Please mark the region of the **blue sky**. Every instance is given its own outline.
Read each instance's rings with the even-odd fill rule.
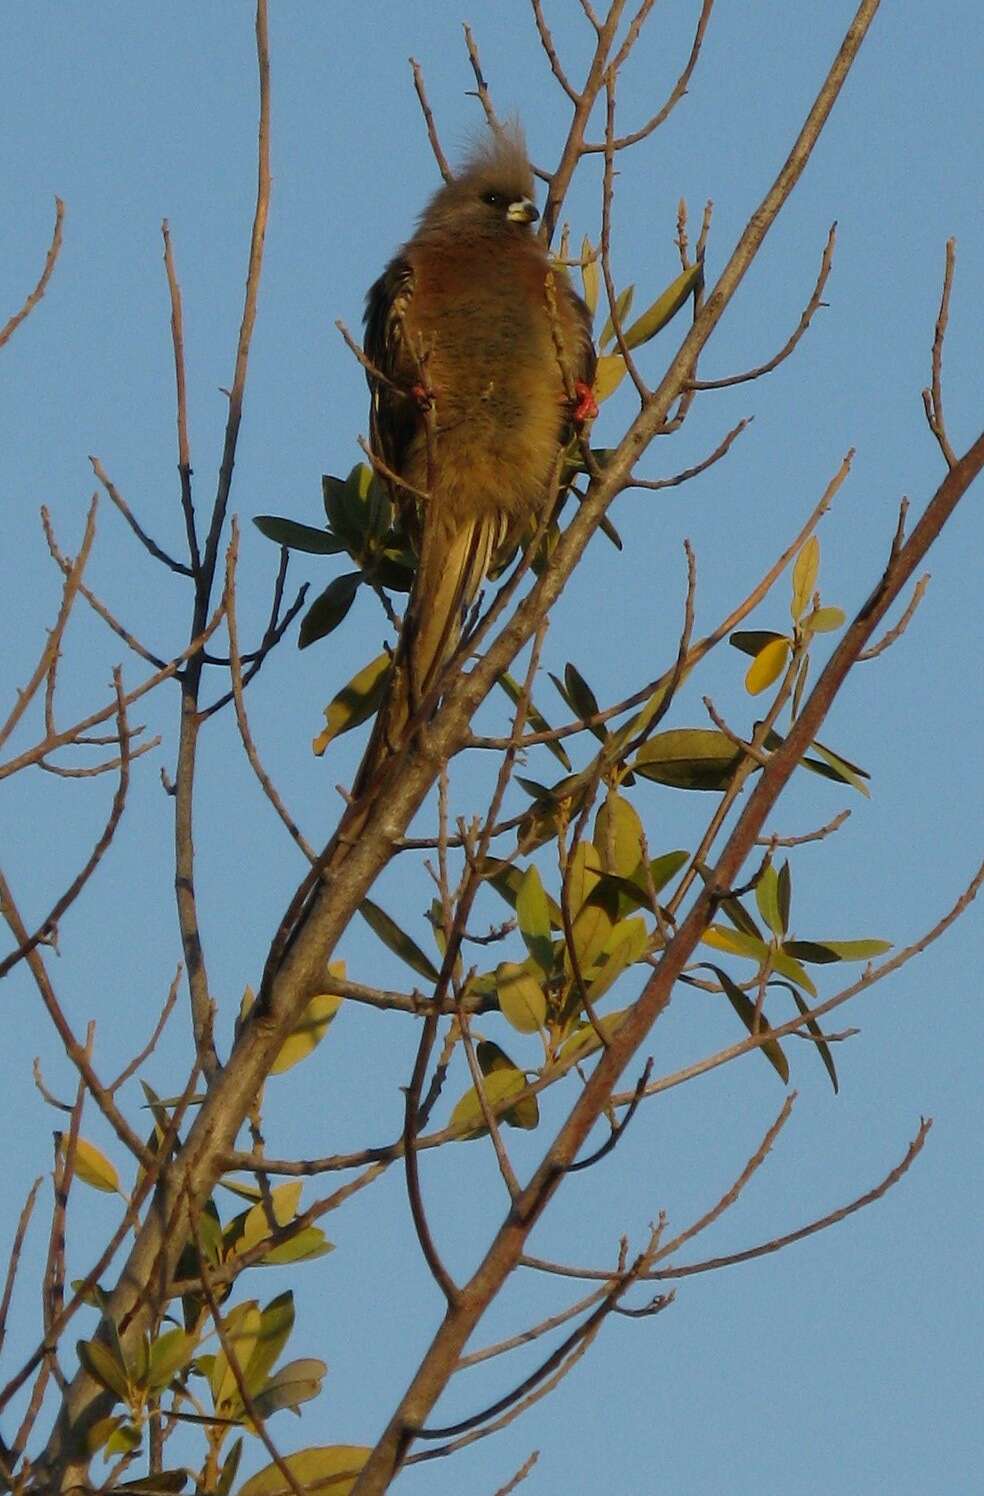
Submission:
[[[796,1227],[870,1188],[899,1160],[923,1115],[935,1118],[926,1150],[902,1185],[869,1211],[776,1257],[682,1282],[675,1305],[653,1322],[616,1320],[553,1397],[494,1439],[400,1478],[407,1493],[493,1492],[539,1447],[530,1492],[845,1493],[975,1491],[981,1456],[981,913],[975,906],[943,942],[837,1016],[862,1032],[838,1047],[839,1097],[805,1045],[789,1045],[798,1104],[779,1146],[739,1203],[683,1260],[731,1252]],[[572,659],[606,701],[659,673],[676,645],[688,536],[699,561],[698,630],[728,611],[793,534],[851,446],[855,466],[821,532],[823,599],[853,611],[870,591],[906,493],[917,512],[943,474],[921,411],[947,236],[959,251],[944,380],[951,439],[962,452],[978,434],[984,230],[980,193],[982,19],[972,0],[884,5],[810,166],[704,356],[705,378],[757,365],[784,343],[810,293],[830,222],[839,228],[825,308],[794,356],[766,381],[701,397],[683,431],[647,454],[640,471],[658,477],[698,462],[743,415],[756,419],[726,460],[683,489],[625,494],[615,512],[626,552],[598,538],[555,612],[545,651],[551,670]],[[57,193],[67,202],[64,251],[45,301],[2,353],[7,681],[25,682],[58,604],[37,515],[47,503],[64,549],[78,546],[96,454],[161,544],[179,550],[172,369],[159,221],[169,218],[184,300],[192,451],[200,506],[213,494],[241,305],[255,177],[256,88],[251,6],[224,1],[158,6],[11,6],[2,23],[3,318],[18,305],[40,268]],[[447,152],[457,157],[480,122],[455,5],[336,4],[273,7],[273,191],[265,270],[232,502],[244,525],[239,627],[247,640],[263,626],[277,554],[248,521],[264,511],[319,523],[321,472],[347,472],[367,423],[365,382],[333,325],[359,326],[363,297],[437,182],[406,60],[420,59]],[[773,821],[783,835],[808,830],[850,806],[846,828],[796,857],[795,916],[799,936],[911,940],[933,923],[967,883],[980,859],[980,486],[932,553],[929,593],[901,644],[851,677],[824,738],[874,775],[871,802],[823,781],[795,782]],[[820,7],[719,5],[690,92],[662,131],[622,160],[615,211],[615,276],[653,298],[676,272],[675,206],[685,196],[695,228],[706,198],[715,202],[707,271],[713,279],[785,155],[853,11],[843,0]],[[402,1178],[393,1172],[324,1222],[337,1250],[299,1275],[294,1353],[328,1360],[324,1395],[297,1424],[284,1413],[271,1426],[282,1447],[373,1440],[435,1327],[441,1309],[408,1226]],[[532,1245],[542,1256],[607,1265],[624,1231],[636,1246],[661,1208],[677,1230],[723,1194],[783,1101],[777,1077],[755,1054],[659,1098],[640,1113],[608,1166],[572,1178]],[[161,769],[173,765],[175,691],[152,698],[141,717],[165,742],[138,765],[128,820],[86,897],[64,922],[52,976],[77,1031],[96,1019],[98,1068],[111,1076],[148,1034],[179,957]],[[222,1045],[301,869],[223,718],[204,739],[197,827],[203,926]],[[414,1037],[409,1019],[346,1009],[315,1057],[269,1089],[265,1118],[270,1152],[322,1154],[388,1140],[397,1130]],[[288,641],[250,689],[251,722],[264,760],[311,839],[326,835],[361,746],[354,735],[315,761],[309,748],[330,695],[379,648],[383,620],[362,598],[339,634],[302,654]],[[107,811],[108,783],[37,777],[7,790],[3,863],[28,922],[41,916],[86,853]],[[8,1236],[30,1180],[50,1166],[48,1130],[60,1124],[32,1087],[33,1056],[59,1095],[74,1085],[25,972],[8,977],[5,1074]],[[518,112],[538,162],[555,162],[568,121],[522,0],[477,1],[468,11],[499,113]],[[104,502],[89,580],[153,649],[172,654],[188,628],[183,584],[152,565]],[[503,1213],[499,1180],[487,1144],[472,1142],[428,1160],[424,1180],[433,1227],[455,1272],[465,1274]],[[653,112],[683,65],[697,6],[664,0],[619,82],[620,121],[629,129]],[[664,1073],[738,1038],[733,1020],[704,995],[682,988],[646,1048]],[[80,611],[65,654],[63,715],[102,698],[121,644]],[[655,850],[691,845],[708,812],[704,799],[641,785],[637,800]],[[738,727],[754,718],[731,650],[681,695],[673,726],[702,726],[706,692]],[[479,1344],[508,1335],[568,1302],[564,1284],[527,1276],[507,1289],[479,1333]],[[36,1221],[3,1355],[8,1375],[37,1336],[32,1290],[46,1244]],[[115,1215],[114,1202],[80,1190],[69,1235],[70,1273],[85,1271]],[[471,1371],[441,1404],[441,1422],[468,1415],[537,1363]],[[401,867],[382,880],[378,897],[424,940],[427,890]],[[353,977],[406,986],[399,966],[359,927],[342,948]],[[553,1],[546,13],[573,77],[582,72],[590,40],[579,6]],[[160,1093],[179,1089],[190,1046],[182,1011],[146,1071]],[[599,232],[597,157],[567,204],[574,236]],[[558,1095],[537,1134],[511,1137],[520,1174],[532,1167],[561,1115]],[[290,575],[318,589],[343,568],[335,558],[296,558]],[[609,445],[631,412],[622,393],[605,408],[595,438]],[[676,324],[640,358],[653,384],[675,345]],[[781,586],[752,624],[784,628],[788,595]],[[266,1300],[287,1284],[272,1270],[243,1286]],[[93,1115],[83,1130],[124,1165],[114,1142]],[[487,1035],[521,1050],[493,1020]],[[141,1129],[138,1090],[123,1093]]]

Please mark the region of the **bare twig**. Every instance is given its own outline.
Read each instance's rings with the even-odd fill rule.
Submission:
[[[431,148],[445,184],[453,181],[453,174],[441,147],[433,115],[426,92],[421,64],[412,56],[409,60],[412,69],[414,85],[424,118]]]
[[[18,312],[11,316],[0,332],[0,348],[5,344],[42,298],[52,274],[62,246],[63,223],[65,210],[63,201],[55,196],[55,220],[52,235],[44,266],[38,281]]]
[[[692,380],[688,388],[702,391],[721,389],[758,379],[771,372],[789,357],[809,327],[816,311],[825,305],[822,299],[824,289],[831,270],[836,237],[836,222],[829,230],[816,285],[792,335],[775,356],[763,364],[743,373],[714,380]]]
[[[939,445],[948,467],[952,469],[956,463],[957,458],[947,433],[943,408],[942,385],[942,356],[949,315],[949,307],[955,264],[955,239],[949,238],[946,244],[946,261],[940,307],[936,322],[932,352],[932,383],[930,388],[923,391],[923,402],[928,424]]]
[[[136,518],[125,499],[108,475],[98,457],[90,455],[89,460],[95,474],[110,499],[138,539],[150,555],[177,574],[188,576],[193,576],[191,567],[169,555],[147,533]]]

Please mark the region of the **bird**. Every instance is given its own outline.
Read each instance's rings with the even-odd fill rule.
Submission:
[[[366,293],[364,351],[370,394],[370,451],[418,556],[416,570],[394,658],[391,683],[354,786],[357,799],[381,765],[406,740],[408,725],[440,695],[440,674],[460,642],[462,629],[495,556],[515,547],[536,525],[557,495],[561,454],[573,431],[597,413],[591,389],[596,361],[588,308],[532,229],[540,216],[533,202],[534,180],[521,127],[515,122],[490,127],[457,172],[430,198],[412,234]]]

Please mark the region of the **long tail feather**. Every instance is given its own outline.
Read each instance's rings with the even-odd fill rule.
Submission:
[[[503,522],[500,516],[489,512],[451,531],[438,524],[425,524],[418,566],[395,658],[392,685],[379,713],[353,787],[353,796],[360,797],[384,762],[402,745],[408,724],[436,684],[442,669],[460,642],[463,622],[481,587],[494,554],[502,539]]]

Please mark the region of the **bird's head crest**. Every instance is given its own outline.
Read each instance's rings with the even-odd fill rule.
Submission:
[[[434,195],[421,216],[420,233],[453,231],[457,234],[481,236],[521,232],[539,216],[533,204],[534,180],[521,127],[515,120],[488,131],[472,148],[457,175]]]

